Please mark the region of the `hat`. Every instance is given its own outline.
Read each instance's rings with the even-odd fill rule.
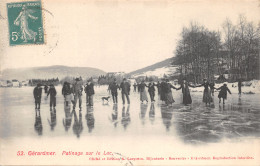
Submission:
[[[122,80],[125,81],[127,79],[125,78]]]
[[[78,78],[75,79],[76,81],[80,81],[80,79]]]

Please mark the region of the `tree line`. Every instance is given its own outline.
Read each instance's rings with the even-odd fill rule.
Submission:
[[[216,75],[223,79],[223,74],[228,74],[228,81],[235,81],[239,79],[250,80],[255,79],[259,79],[259,52],[260,30],[260,22],[257,26],[253,22],[249,22],[244,15],[240,15],[236,24],[234,24],[228,19],[226,19],[222,26],[222,33],[219,31],[210,31],[205,26],[199,25],[196,23],[190,23],[189,27],[184,27],[181,33],[181,38],[178,42],[175,52],[175,56],[173,64],[179,66],[178,70],[181,74],[181,77],[187,77],[187,79],[196,83],[200,82],[203,78],[207,78],[212,81]]]

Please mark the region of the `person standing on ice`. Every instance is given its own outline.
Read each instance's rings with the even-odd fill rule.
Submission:
[[[171,88],[176,89],[178,88],[174,87],[171,83],[170,85],[169,79],[166,79],[165,90],[165,94],[166,100],[165,101],[167,105],[167,106],[171,105],[175,102],[173,98]]]
[[[40,84],[38,83],[36,87],[35,87],[33,92],[35,101],[35,109],[40,109],[41,99],[42,93],[42,89]]]
[[[216,83],[212,82],[209,84],[210,90],[211,97],[212,96],[214,96],[214,89],[217,89],[213,86],[215,86],[215,84]]]
[[[137,86],[136,81],[133,86],[134,88],[134,92],[136,92],[136,88]]]
[[[208,83],[207,79],[203,79],[203,83],[200,85],[199,85],[195,87],[200,87],[204,86],[203,98],[203,102],[206,103],[206,107],[209,103],[209,106],[212,101],[213,103],[213,100],[210,93],[209,86],[209,81]]]
[[[155,92],[155,86],[156,86],[152,81],[151,83],[149,83],[148,87],[148,91],[151,99],[151,103],[152,102],[156,101],[154,100]]]
[[[77,102],[78,99],[79,101],[79,107],[81,111],[82,97],[82,93],[83,89],[82,84],[82,80],[80,78],[76,78],[76,81],[73,86],[74,96],[74,104],[73,109],[75,109]]]
[[[160,93],[160,100],[165,102],[166,100],[166,95],[167,91],[166,93],[167,89],[166,91],[167,87],[167,82],[166,84],[165,79],[162,79],[162,81],[160,85],[160,90],[161,88]]]
[[[189,87],[195,87],[191,85],[186,81],[185,77],[182,82],[181,87],[180,87],[175,90],[179,90],[182,89],[183,97],[183,104],[186,105],[191,104],[192,102],[191,96],[190,93]]]
[[[70,83],[66,82],[64,82],[62,90],[62,94],[64,97],[66,104],[66,106],[68,106],[70,102],[74,103],[74,100],[72,98],[72,91],[73,91],[71,87],[70,88]]]
[[[130,85],[126,80],[126,78],[124,78],[122,83],[120,84],[121,94],[122,94],[123,106],[125,103],[125,96],[129,105],[130,103],[130,98],[129,100],[130,90]]]
[[[117,85],[116,80],[115,78],[112,84],[111,82],[110,86],[109,84],[109,88],[111,91],[114,105],[115,104],[119,103],[118,102],[118,94],[117,89],[121,88]]]
[[[140,100],[143,104],[143,101],[146,101],[148,103],[147,93],[146,92],[145,87],[148,87],[145,83],[143,79],[140,85]]]
[[[219,103],[221,103],[221,97],[223,100],[223,104],[225,104],[225,100],[227,99],[227,93],[228,91],[230,95],[231,93],[231,92],[227,86],[227,84],[225,84],[219,88],[216,89],[219,90],[220,90],[218,97],[219,99]]]
[[[88,98],[87,102],[88,100],[87,106],[89,106],[93,107],[93,97],[95,93],[94,88],[94,84],[92,83],[92,79],[89,79],[87,85],[85,89],[87,96],[88,94]]]
[[[50,94],[50,107],[51,109],[53,105],[54,110],[56,106],[56,95],[57,93],[55,88],[53,84],[52,85],[51,83],[50,88],[47,94],[47,98]]]
[[[44,87],[45,94],[49,93],[48,92],[48,86],[46,84]]]
[[[241,92],[242,82],[240,78],[238,81],[238,92],[239,96],[241,96]]]

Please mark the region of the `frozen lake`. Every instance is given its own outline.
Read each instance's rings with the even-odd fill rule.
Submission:
[[[158,100],[157,91],[155,97],[156,103],[140,104],[138,92],[131,92],[130,96],[131,104],[123,106],[120,92],[118,97],[119,101],[118,105],[113,105],[111,97],[109,103],[102,103],[101,97],[110,95],[106,92],[107,86],[95,87],[94,106],[93,108],[86,107],[86,97],[83,93],[83,100],[82,111],[79,111],[78,104],[74,112],[70,107],[64,107],[64,100],[61,94],[61,86],[56,87],[57,93],[57,98],[56,115],[49,107],[49,100],[44,99],[46,95],[43,93],[40,114],[35,112],[33,94],[33,87],[11,88],[0,88],[1,117],[0,122],[0,132],[1,138],[34,137],[36,138],[41,137],[73,137],[79,139],[90,136],[128,136],[132,137],[137,136],[168,136],[190,143],[219,142],[223,139],[239,140],[241,138],[256,138],[260,137],[260,94],[246,95],[245,93],[240,99],[235,91],[232,95],[229,95],[225,105],[218,103],[217,92],[214,97],[215,107],[206,107],[202,100],[202,92],[191,92],[193,102],[191,106],[185,106],[181,104],[182,100],[182,92],[173,90],[173,95],[175,102],[173,106],[168,108]]]

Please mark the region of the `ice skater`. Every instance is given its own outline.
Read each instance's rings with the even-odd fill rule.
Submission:
[[[151,103],[152,102],[156,101],[154,100],[155,94],[155,87],[156,85],[152,82],[150,82],[148,86],[148,91],[151,99]]]
[[[166,79],[165,90],[165,94],[166,100],[165,101],[167,106],[168,106],[172,105],[175,101],[173,98],[171,89],[173,88],[174,89],[178,89],[172,85],[169,81],[169,79]]]
[[[80,111],[82,107],[81,108],[82,100],[82,93],[83,89],[82,84],[83,84],[81,79],[80,78],[76,78],[75,82],[76,81],[73,85],[74,99],[74,103],[73,108],[74,110],[77,104],[77,100],[79,100],[79,107]]]
[[[40,109],[41,99],[42,93],[42,89],[40,84],[38,83],[36,87],[35,87],[33,92],[35,101],[35,109]]]
[[[181,87],[180,87],[175,90],[179,90],[182,89],[183,97],[183,104],[186,105],[191,104],[192,102],[191,96],[190,93],[189,87],[195,87],[191,85],[186,81],[186,79],[184,78],[181,84]]]
[[[166,93],[167,86],[167,82],[166,84],[165,79],[162,79],[162,82],[160,84],[160,100],[166,102],[166,95],[167,91]]]
[[[86,88],[85,86],[85,91],[87,95],[87,99],[88,97],[87,102],[87,106],[93,107],[94,102],[93,101],[94,93],[95,95],[94,85],[91,79],[89,79]]]
[[[146,92],[145,87],[148,87],[145,83],[143,79],[140,85],[139,84],[140,88],[140,100],[143,104],[143,101],[146,101],[148,103],[147,93]]]
[[[64,98],[66,104],[64,105],[68,106],[70,103],[71,101],[74,105],[74,101],[72,97],[72,91],[73,91],[71,87],[70,88],[70,83],[66,82],[64,82],[62,90],[62,94],[64,97]]]
[[[241,95],[242,89],[241,91],[242,84],[242,80],[240,78],[238,81],[238,93],[240,98],[241,96]]]
[[[212,82],[209,84],[210,90],[211,97],[212,96],[214,96],[214,89],[217,89],[213,86],[215,86],[215,84],[216,83]]]
[[[110,91],[111,90],[113,102],[115,104],[119,103],[118,102],[118,91],[117,91],[120,87],[119,86],[116,82],[116,79],[114,79],[113,84],[112,82],[109,86]]]
[[[221,103],[221,97],[223,100],[223,104],[225,104],[225,100],[227,99],[227,93],[228,91],[230,95],[231,93],[231,92],[227,86],[227,84],[225,84],[219,88],[216,89],[219,90],[220,90],[218,97],[219,99],[219,103]]]
[[[210,93],[209,86],[209,81],[208,83],[207,79],[203,79],[203,83],[200,85],[199,85],[195,87],[200,87],[204,86],[203,97],[203,101],[206,105],[207,107],[209,105],[210,107],[210,103],[214,101],[213,100]]]
[[[52,85],[51,83],[50,88],[47,94],[47,98],[50,94],[50,108],[52,108],[52,106],[55,110],[56,104],[56,95],[57,93],[55,88],[53,84]]]
[[[129,99],[130,91],[130,85],[126,80],[126,78],[124,78],[122,83],[120,84],[121,94],[122,94],[123,106],[125,103],[125,96],[129,105],[130,103],[130,97]]]

